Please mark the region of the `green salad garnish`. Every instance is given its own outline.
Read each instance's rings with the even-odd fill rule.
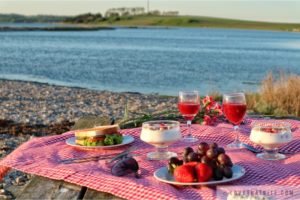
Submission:
[[[108,136],[107,134],[104,140],[104,145],[106,146],[120,144],[122,143],[123,139],[122,135],[118,134],[109,134]]]
[[[96,141],[90,142],[92,141],[85,140],[84,143],[85,146],[104,146],[104,145],[103,141]]]

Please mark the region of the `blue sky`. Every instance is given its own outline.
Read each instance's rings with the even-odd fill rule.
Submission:
[[[150,4],[150,10],[177,10],[183,15],[193,15],[208,16],[228,18],[233,18],[251,20],[279,22],[296,22],[300,23],[300,0],[289,1],[261,0],[208,0],[149,0]],[[90,12],[94,13],[99,12],[104,13],[107,9],[115,7],[129,7],[138,6],[147,7],[147,0],[75,0],[77,1],[71,0],[0,0],[0,13],[16,13],[29,15],[42,14],[67,15],[74,15],[82,13]]]

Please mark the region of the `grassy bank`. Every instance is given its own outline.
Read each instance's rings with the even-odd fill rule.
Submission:
[[[61,22],[67,18],[67,16],[60,16],[46,15],[42,15],[28,16],[17,14],[0,14],[0,22],[21,23],[48,23]]]
[[[45,15],[27,16],[15,14],[0,14],[0,22],[27,23],[37,23],[51,22],[71,24],[91,25],[96,26],[124,26],[128,27],[149,26],[179,27],[199,27],[222,28],[252,29],[264,30],[268,30],[291,31],[300,32],[300,23],[278,23],[262,22],[230,19],[218,18],[199,16],[172,16],[150,15],[122,16],[117,16],[105,17],[100,14],[102,13],[90,14],[92,13],[87,13],[76,16],[57,16]]]
[[[247,108],[249,114],[269,116],[272,117],[279,117],[300,118],[300,76],[294,74],[288,75],[283,73],[279,74],[274,74],[270,73],[266,75],[266,76],[259,87],[259,91],[256,93],[246,93]],[[214,92],[210,94],[218,101],[222,101],[222,95],[218,92]]]
[[[278,23],[261,22],[230,19],[217,18],[196,16],[163,16],[149,15],[127,16],[113,16],[108,18],[102,17],[98,15],[90,15],[82,15],[66,19],[65,22],[72,23],[80,23],[97,25],[106,26],[127,26],[131,27],[140,26],[151,26],[184,27],[201,27],[224,28],[252,29],[267,30],[292,31],[300,31],[300,24]]]
[[[300,117],[300,76],[292,75],[280,74],[277,79],[273,74],[269,73],[263,81],[259,92],[255,94],[251,93],[247,94],[247,103],[248,109],[254,112],[254,113],[258,113],[268,115],[279,116],[291,116]]]
[[[0,27],[0,31],[90,31],[107,30],[114,30],[114,28],[112,27],[106,27],[100,26],[96,27],[90,26],[57,26],[53,27]]]

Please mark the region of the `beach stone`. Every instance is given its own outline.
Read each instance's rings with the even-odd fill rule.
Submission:
[[[28,179],[27,180],[26,176],[21,176],[17,177],[15,181],[17,185],[24,185]]]
[[[8,196],[5,194],[0,194],[0,199],[8,199]]]
[[[0,189],[0,199],[13,199],[13,194],[10,192],[6,190],[2,189]]]
[[[80,190],[81,187],[76,185],[72,185],[61,181],[52,180],[44,177],[35,176],[25,187],[22,191],[18,194],[16,199],[76,199]]]

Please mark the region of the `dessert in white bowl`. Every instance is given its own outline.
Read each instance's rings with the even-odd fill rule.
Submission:
[[[290,124],[283,122],[258,122],[253,125],[250,136],[250,140],[255,143],[264,147],[265,151],[261,154],[257,154],[257,157],[268,160],[277,160],[285,158],[284,154],[279,154],[278,152],[278,148],[288,143],[288,142],[292,141],[292,135],[291,128]]]
[[[150,126],[144,126],[142,130],[141,139],[142,140],[153,145],[162,146],[167,146],[171,143],[180,139],[181,138],[180,129],[176,124],[161,123],[153,125],[150,125],[150,122],[149,125]]]
[[[171,144],[181,139],[180,125],[179,122],[175,121],[167,120],[161,120],[157,121],[154,121],[144,122],[142,126],[142,130],[140,136],[141,140],[154,146],[155,146],[157,151],[148,153],[148,158],[152,160],[156,160],[169,159],[169,158],[177,155],[176,153],[166,151],[166,148]]]

